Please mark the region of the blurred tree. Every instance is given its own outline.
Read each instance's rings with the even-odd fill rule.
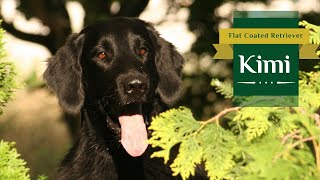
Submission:
[[[20,39],[40,44],[48,48],[48,49],[53,55],[59,47],[63,44],[66,38],[71,32],[71,28],[70,19],[66,7],[67,0],[48,0],[44,1],[40,0],[24,0],[19,2],[18,9],[25,15],[27,19],[34,17],[40,19],[43,24],[49,27],[50,31],[49,35],[43,35],[27,33],[20,30],[15,27],[12,22],[8,22],[4,21],[1,26],[8,32],[14,36]],[[109,19],[107,18],[118,16],[130,16],[132,17],[137,16],[144,10],[148,3],[148,0],[134,0],[130,1],[116,0],[109,1],[105,0],[90,0],[92,1],[78,0],[83,6],[86,13],[85,20],[85,25],[95,22],[98,20]],[[111,6],[115,4],[121,7],[118,11],[112,10]],[[1,14],[0,18],[2,18]]]
[[[214,53],[214,49],[212,46],[213,43],[218,43],[218,35],[217,26],[220,20],[219,17],[215,16],[215,9],[219,7],[225,0],[214,0],[216,1],[208,0],[205,2],[197,0],[199,1],[195,1],[188,7],[190,11],[190,15],[188,21],[189,29],[197,35],[197,40],[192,46],[191,51],[197,54],[208,53],[212,58]],[[224,101],[222,96],[216,94],[212,94],[213,89],[209,86],[207,86],[208,82],[213,78],[211,77],[207,70],[199,73],[191,75],[186,75],[184,76],[192,81],[193,87],[186,88],[186,96],[191,98],[186,98],[182,99],[181,104],[190,107],[194,112],[195,117],[200,118],[198,119],[209,117],[215,113],[214,107],[217,103],[217,101]],[[216,97],[214,98],[207,97],[210,93]],[[201,65],[198,60],[197,66]],[[206,113],[205,111],[206,107],[208,109]],[[199,87],[196,90],[195,87]]]
[[[66,5],[64,0],[49,0],[45,1],[37,0],[24,0],[20,2],[18,8],[26,17],[28,19],[32,17],[36,17],[36,18],[40,19],[43,24],[49,27],[50,31],[49,35],[30,34],[18,29],[14,26],[12,22],[3,21],[2,26],[5,30],[14,36],[20,39],[40,44],[48,48],[51,53],[54,53],[57,49],[63,42],[65,39],[71,32],[70,20],[66,9]]]

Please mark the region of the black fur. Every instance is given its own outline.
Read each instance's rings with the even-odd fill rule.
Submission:
[[[92,25],[87,27],[78,34],[71,35],[67,41],[49,61],[47,70],[43,74],[47,84],[57,95],[61,106],[66,112],[81,115],[81,133],[78,141],[66,156],[58,171],[58,179],[70,180],[107,179],[181,179],[177,177],[172,177],[170,168],[163,164],[163,160],[149,158],[153,150],[150,146],[143,155],[135,158],[128,155],[119,142],[119,129],[118,116],[127,114],[142,113],[146,121],[146,124],[150,123],[151,117],[167,109],[179,99],[182,87],[181,73],[184,60],[180,54],[176,51],[172,44],[162,39],[152,26],[138,19],[132,18],[115,18],[105,22]],[[145,91],[141,94],[126,95],[123,82],[136,78],[143,80]],[[140,47],[144,47],[148,53],[142,56],[136,55]],[[102,60],[97,57],[100,51],[105,53],[108,57]]]

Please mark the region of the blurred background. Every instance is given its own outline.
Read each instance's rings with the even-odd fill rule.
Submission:
[[[216,94],[210,84],[213,77],[226,81],[232,81],[232,60],[211,60],[215,52],[211,44],[218,43],[218,30],[222,28],[230,28],[232,24],[233,11],[243,11],[248,10],[261,11],[265,10],[284,11],[300,11],[300,18],[316,25],[320,25],[320,0],[239,0],[235,1],[221,0],[136,0],[129,1],[119,0],[45,0],[0,0],[0,18],[3,19],[2,26],[6,31],[5,39],[6,43],[7,59],[15,62],[19,74],[18,78],[23,86],[16,91],[14,100],[10,102],[4,110],[4,114],[0,119],[0,138],[9,141],[15,141],[18,151],[27,162],[27,166],[31,169],[31,175],[34,179],[35,175],[44,174],[48,175],[49,179],[53,179],[58,166],[63,157],[76,139],[79,123],[76,118],[62,112],[55,96],[46,87],[42,79],[42,74],[46,67],[46,60],[62,45],[69,34],[79,32],[85,26],[94,22],[118,16],[138,17],[146,21],[151,22],[164,38],[174,44],[187,61],[184,67],[184,81],[185,91],[184,98],[178,103],[192,109],[195,117],[200,120],[210,117],[227,107],[231,106],[231,102]]]

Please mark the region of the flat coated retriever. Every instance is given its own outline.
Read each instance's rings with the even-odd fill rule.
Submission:
[[[71,35],[66,42],[48,62],[48,67],[44,74],[47,84],[57,95],[61,106],[66,112],[81,115],[81,130],[79,139],[64,159],[58,171],[58,179],[70,180],[109,179],[131,179],[135,180],[148,179],[180,179],[180,177],[172,177],[170,168],[163,164],[163,159],[149,159],[153,150],[146,142],[150,133],[146,128],[150,122],[152,117],[166,110],[180,98],[182,86],[181,73],[184,59],[175,49],[173,45],[160,37],[156,30],[149,24],[139,19],[122,17],[112,19],[86,27],[80,33]]]

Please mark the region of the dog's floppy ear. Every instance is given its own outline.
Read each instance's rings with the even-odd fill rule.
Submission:
[[[48,66],[43,76],[49,87],[57,94],[60,104],[65,111],[72,114],[76,114],[79,113],[84,103],[84,96],[82,80],[82,71],[80,59],[82,52],[83,43],[84,39],[84,34],[73,34],[68,38],[66,42],[57,52],[53,57],[48,60]]]
[[[153,42],[155,49],[155,61],[156,67],[158,72],[159,80],[158,86],[156,92],[159,94],[162,101],[168,105],[172,105],[180,98],[182,90],[182,83],[181,74],[183,66],[184,60],[182,56],[178,53],[173,45],[165,40],[159,36],[159,34],[152,26],[148,24],[147,27],[150,36]]]

